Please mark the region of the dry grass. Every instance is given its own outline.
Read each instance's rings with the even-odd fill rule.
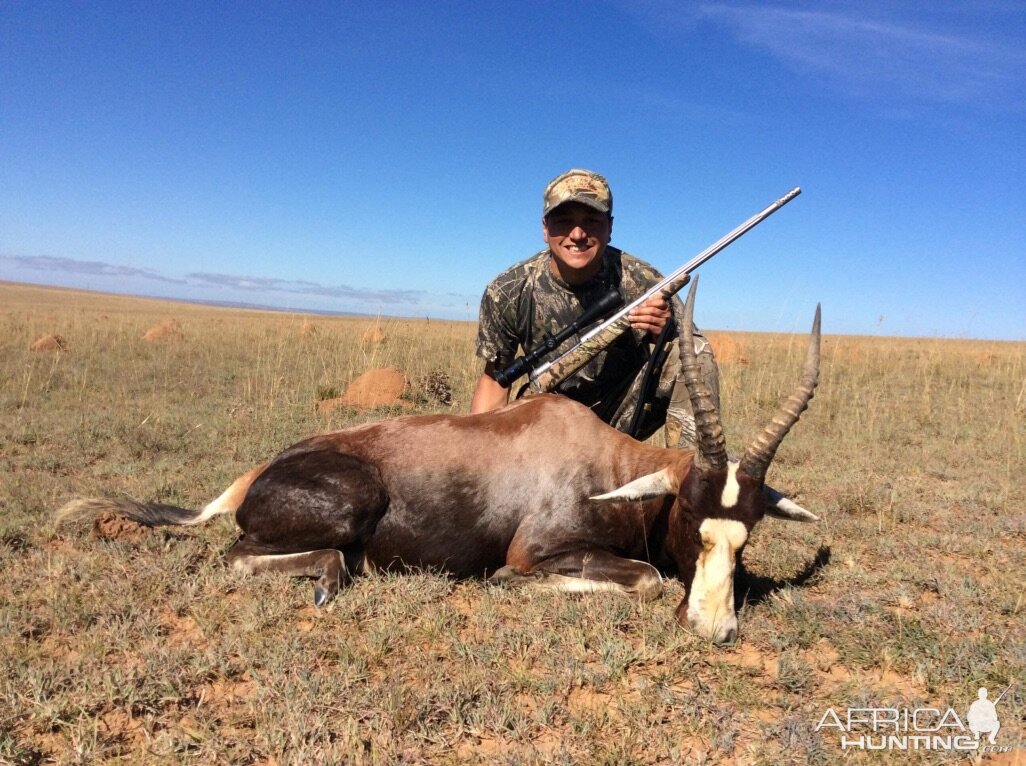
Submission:
[[[953,706],[962,714],[980,686],[1012,689],[999,706],[1004,744],[1022,741],[1026,674],[1023,577],[1026,561],[1023,476],[1026,435],[1026,346],[1013,343],[826,337],[820,390],[771,468],[770,480],[824,517],[818,526],[763,522],[746,552],[740,644],[714,649],[673,623],[679,583],[663,599],[642,606],[611,595],[581,598],[503,589],[431,575],[362,578],[323,613],[311,609],[309,583],[274,577],[236,581],[221,557],[235,536],[227,518],[199,530],[147,530],[134,541],[99,539],[80,527],[53,527],[49,513],[73,495],[121,493],[196,507],[217,495],[234,476],[308,433],[390,416],[399,409],[315,411],[313,403],[345,388],[368,368],[395,366],[415,381],[446,371],[456,410],[466,410],[477,373],[471,324],[381,319],[384,344],[364,344],[367,319],[317,317],[317,333],[302,330],[309,317],[210,308],[0,284],[0,569],[0,763],[745,763],[835,763],[842,758],[835,735],[814,730],[825,708],[875,704]],[[798,337],[732,333],[750,362],[725,365],[722,390],[729,443],[736,449],[757,431],[795,380],[804,344]],[[143,331],[172,314],[182,327],[177,343],[144,343]],[[56,331],[68,340],[68,352],[30,353],[31,340]],[[427,396],[403,403],[425,413],[450,410]],[[900,762],[935,763],[941,755],[905,753]],[[848,753],[851,762],[884,762],[886,755]]]

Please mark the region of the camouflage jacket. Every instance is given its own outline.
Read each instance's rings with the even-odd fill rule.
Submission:
[[[626,306],[663,278],[654,268],[637,258],[608,245],[602,256],[602,265],[598,274],[585,284],[570,286],[554,275],[549,267],[550,251],[546,249],[502,273],[487,286],[481,301],[476,353],[499,369],[509,366],[520,350],[531,350],[549,334],[553,335],[570,324],[611,288],[617,288]],[[560,385],[556,390],[590,407],[608,421],[634,378],[647,360],[651,346],[650,336],[642,331],[632,330],[627,332],[580,370]],[[575,335],[547,357],[545,361],[558,356],[578,340]]]

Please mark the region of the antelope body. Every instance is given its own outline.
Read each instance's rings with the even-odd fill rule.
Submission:
[[[733,594],[734,569],[751,529],[766,513],[803,522],[817,519],[764,486],[765,472],[779,444],[808,403],[816,383],[819,357],[819,307],[800,386],[738,463],[728,459],[718,414],[701,378],[689,336],[679,345],[700,439],[696,453],[641,444],[604,423],[586,407],[558,395],[537,395],[485,414],[413,416],[317,435],[298,443],[236,480],[219,498],[200,511],[123,499],[75,500],[57,512],[63,518],[113,511],[147,524],[195,525],[231,511],[243,533],[227,555],[233,569],[242,574],[274,571],[315,578],[314,599],[319,607],[329,602],[354,575],[367,571],[424,567],[460,577],[479,577],[575,592],[615,590],[648,600],[662,592],[662,573],[675,573],[685,583],[687,594],[677,610],[677,619],[714,642],[732,642],[738,633]],[[690,329],[694,298],[693,284],[682,325]]]

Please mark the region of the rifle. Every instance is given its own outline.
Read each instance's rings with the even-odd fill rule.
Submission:
[[[559,347],[567,338],[601,318],[622,304],[623,300],[618,290],[614,288],[605,294],[572,323],[554,335],[546,333],[541,342],[523,356],[517,358],[507,367],[496,372],[494,378],[502,387],[507,388],[518,378],[533,369],[541,357]]]
[[[578,370],[630,327],[628,316],[632,310],[658,294],[667,299],[671,297],[689,282],[691,273],[722,250],[800,194],[798,186],[711,245],[686,264],[658,283],[637,299],[583,335],[577,343],[556,359],[542,365],[530,373],[529,388],[536,393],[549,391]]]

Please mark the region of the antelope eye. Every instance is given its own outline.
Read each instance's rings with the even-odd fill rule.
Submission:
[[[698,531],[696,531],[693,537],[694,543],[699,546],[703,546],[704,542],[701,533]]]

